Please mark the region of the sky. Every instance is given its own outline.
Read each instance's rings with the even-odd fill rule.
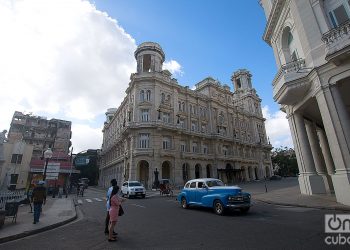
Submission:
[[[286,114],[282,112],[272,98],[272,82],[277,70],[272,48],[263,41],[262,37],[266,23],[266,18],[258,0],[178,0],[174,1],[154,0],[11,0],[1,0],[0,5],[0,28],[1,32],[0,47],[0,130],[9,130],[14,110],[45,117],[72,121],[72,143],[75,153],[88,149],[102,148],[102,132],[106,109],[114,107],[118,107],[126,95],[125,91],[130,81],[130,74],[136,71],[134,52],[140,43],[147,41],[160,43],[166,58],[163,68],[169,70],[181,85],[192,87],[209,75],[234,89],[230,79],[234,71],[244,68],[251,72],[253,85],[261,99],[267,134],[273,147],[293,147]]]

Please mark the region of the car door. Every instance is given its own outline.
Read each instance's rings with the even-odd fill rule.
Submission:
[[[196,202],[203,205],[205,204],[202,204],[202,197],[206,195],[207,195],[208,191],[204,182],[202,181],[198,181],[197,184],[197,188],[195,194],[196,194],[195,196]]]
[[[187,191],[187,197],[188,201],[186,202],[190,203],[197,202],[195,201],[196,197],[196,182],[191,182],[189,187]]]

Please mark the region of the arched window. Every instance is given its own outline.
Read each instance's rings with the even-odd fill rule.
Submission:
[[[291,29],[288,26],[284,28],[282,35],[282,49],[285,61],[285,63],[287,63],[295,61],[299,59],[300,58],[298,53],[296,40],[292,33]]]
[[[152,91],[148,90],[146,92],[146,100],[149,101],[151,100],[151,92]]]
[[[144,90],[141,90],[140,93],[140,101],[143,102],[144,100]]]

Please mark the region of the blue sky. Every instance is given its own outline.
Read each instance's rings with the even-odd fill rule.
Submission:
[[[263,112],[266,120],[266,130],[274,147],[285,146],[292,146],[288,124],[284,115],[273,100],[271,83],[277,71],[272,49],[262,39],[266,21],[263,10],[257,0],[240,1],[236,0],[179,0],[175,1],[147,0],[50,0],[16,1],[5,0],[0,3],[0,28],[4,37],[0,41],[0,84],[5,88],[0,93],[0,129],[8,130],[14,110],[72,121],[74,151],[81,151],[90,148],[100,148],[102,141],[102,130],[106,108],[117,107],[125,96],[125,90],[128,86],[130,73],[137,71],[133,53],[139,44],[146,41],[158,42],[162,47],[166,56],[165,67],[169,69],[181,85],[192,87],[206,77],[210,76],[232,87],[230,78],[233,72],[241,68],[248,69],[253,76],[253,85],[262,100]]]

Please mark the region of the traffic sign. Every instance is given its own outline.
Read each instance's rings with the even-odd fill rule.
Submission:
[[[87,156],[77,156],[75,159],[75,166],[85,166],[89,164],[89,157]]]

